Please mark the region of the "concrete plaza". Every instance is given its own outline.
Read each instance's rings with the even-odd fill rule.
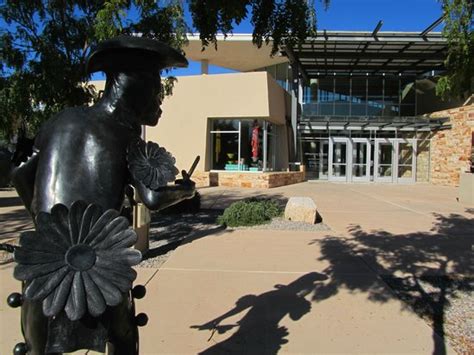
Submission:
[[[249,229],[217,231],[191,241],[185,241],[171,255],[161,268],[140,268],[137,283],[145,284],[148,292],[145,298],[137,301],[138,311],[148,313],[149,324],[140,330],[141,354],[196,354],[355,353],[453,353],[452,347],[397,297],[386,281],[389,276],[398,280],[415,279],[428,275],[442,275],[473,276],[474,208],[457,202],[457,188],[426,185],[337,184],[308,182],[300,184],[267,190],[204,188],[200,190],[205,208],[223,208],[232,202],[246,197],[267,196],[284,200],[292,196],[309,196],[313,198],[324,221],[332,230],[321,232],[308,232]],[[28,226],[27,218],[15,220],[12,216],[24,217],[12,192],[2,191],[0,197],[0,218],[4,241]],[[19,312],[0,302],[0,354],[8,354],[15,343],[20,341]],[[13,263],[0,266],[0,301],[20,287],[12,278]]]

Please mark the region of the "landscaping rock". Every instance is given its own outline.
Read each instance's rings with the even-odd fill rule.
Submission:
[[[303,222],[313,224],[316,222],[317,213],[317,209],[316,205],[312,199],[308,197],[291,197],[288,201],[285,208],[285,219],[296,222]]]

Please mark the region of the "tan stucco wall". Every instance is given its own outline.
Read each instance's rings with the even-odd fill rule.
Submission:
[[[431,181],[433,184],[459,186],[460,173],[468,171],[470,166],[471,146],[471,136],[474,129],[474,105],[466,106],[437,112],[430,114],[430,117],[449,117],[451,126],[451,129],[442,130],[435,133],[431,141]]]
[[[179,77],[174,87],[172,95],[165,98],[162,105],[163,114],[156,127],[146,127],[145,131],[146,139],[153,141],[164,147],[176,157],[178,169],[189,169],[196,156],[200,155],[201,159],[196,171],[205,171],[210,170],[209,152],[209,131],[208,124],[210,118],[229,119],[233,118],[264,119],[276,124],[278,133],[276,170],[285,170],[288,166],[288,152],[285,119],[289,112],[286,104],[288,95],[267,72],[252,72],[229,74],[188,76]],[[103,90],[105,81],[92,81],[97,90]]]
[[[247,73],[190,76],[179,77],[173,91],[173,95],[165,98],[162,106],[163,114],[157,127],[146,127],[146,139],[157,142],[171,152],[177,158],[177,165],[179,169],[189,169],[196,156],[200,154],[201,160],[196,171],[210,170],[209,151],[209,130],[208,126],[209,118],[258,118],[265,119],[276,124],[285,124],[286,108],[284,102],[285,91],[265,72]],[[278,165],[282,169],[284,162],[280,161]],[[282,145],[287,144],[281,140]]]

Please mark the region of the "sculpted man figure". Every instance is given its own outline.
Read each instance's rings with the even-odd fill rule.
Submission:
[[[133,235],[129,230],[119,230],[124,223],[118,212],[114,214],[110,210],[121,211],[125,191],[131,184],[147,208],[157,210],[194,196],[194,184],[186,175],[174,185],[166,185],[175,178],[174,158],[156,144],[140,141],[141,125],[156,125],[161,114],[160,103],[160,70],[167,67],[182,67],[187,65],[186,59],[177,51],[163,43],[150,39],[127,36],[120,36],[100,43],[90,56],[87,65],[88,72],[105,71],[106,83],[103,97],[91,107],[67,108],[45,123],[36,137],[32,155],[13,170],[12,180],[23,202],[35,221],[36,236],[24,236],[15,258],[21,265],[15,271],[15,277],[23,281],[22,327],[28,353],[35,354],[68,352],[84,348],[104,352],[105,342],[111,343],[116,354],[135,354],[137,350],[137,334],[128,288],[136,275],[130,266],[138,262],[135,254],[128,250],[115,249],[124,257],[124,265],[106,258],[114,248],[131,246]],[[42,255],[56,255],[55,246],[64,251],[57,265],[53,266],[51,260],[40,259]],[[61,238],[62,232],[71,235],[72,244],[64,247]],[[129,283],[121,283],[119,274],[130,274]],[[27,253],[30,247],[40,256],[36,259]],[[36,262],[47,267],[30,268]],[[45,275],[47,269],[54,270],[55,274]],[[60,235],[50,242],[51,235]]]

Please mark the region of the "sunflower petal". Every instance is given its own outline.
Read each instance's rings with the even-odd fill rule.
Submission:
[[[129,227],[129,223],[128,219],[122,216],[118,216],[104,227],[100,232],[95,238],[94,240],[90,241],[90,246],[94,247],[108,237],[128,228]]]
[[[21,247],[29,249],[34,250],[51,253],[64,253],[66,250],[66,248],[58,242],[48,236],[44,237],[44,236],[35,231],[29,231],[21,233],[19,242]]]
[[[98,249],[109,249],[126,248],[130,247],[137,242],[137,237],[136,232],[132,229],[127,229],[113,235],[105,239],[97,244],[96,247]]]
[[[74,276],[74,272],[69,272],[63,279],[54,292],[49,295],[43,302],[43,312],[46,317],[58,315],[56,314],[63,310],[66,304],[71,288],[71,284],[73,280]]]
[[[85,313],[87,308],[86,303],[86,295],[82,278],[81,272],[75,272],[70,293],[65,307],[65,311],[69,319],[73,321],[81,319]]]
[[[93,316],[96,317],[100,316],[106,309],[106,304],[103,296],[98,287],[91,278],[87,272],[83,272],[82,275],[87,296],[87,305],[89,313]]]
[[[122,294],[118,288],[111,282],[105,278],[93,268],[86,271],[97,286],[101,292],[107,305],[112,306],[116,306],[121,302],[122,298]]]
[[[37,264],[46,264],[59,261],[64,260],[64,254],[59,254],[47,252],[33,250],[25,248],[17,248],[14,252],[14,258],[17,263],[22,264],[30,265]]]
[[[69,232],[68,221],[68,213],[69,213],[68,209],[65,205],[61,204],[57,204],[52,207],[51,212],[51,220],[54,225],[58,227],[58,232],[63,235],[67,234]]]
[[[88,244],[93,241],[102,230],[114,219],[119,216],[119,212],[115,210],[111,209],[105,211],[97,221],[91,229],[89,233],[81,243]]]
[[[74,245],[78,243],[79,235],[81,224],[82,218],[85,210],[87,206],[84,201],[75,201],[71,206],[69,211],[68,220],[69,232],[71,240],[71,244]]]
[[[100,206],[95,204],[91,204],[87,206],[87,207],[82,217],[82,220],[80,224],[80,230],[79,232],[78,243],[82,243],[85,239],[93,226],[97,221],[100,217],[102,213],[102,210]]]
[[[95,266],[100,270],[105,269],[103,270],[116,272],[123,277],[133,282],[137,278],[137,273],[134,269],[127,265],[117,262],[112,259],[102,257],[98,256],[96,260]]]
[[[52,262],[53,263],[41,264],[30,265],[24,264],[17,264],[14,270],[14,275],[15,279],[23,281],[31,280],[47,274],[49,274],[59,269],[65,265],[64,259],[60,261]]]
[[[123,249],[119,250],[113,249],[115,250],[97,250],[96,253],[97,256],[113,260],[116,262],[131,266],[137,265],[141,262],[142,256],[141,252],[137,250],[133,249]]]
[[[63,266],[63,267],[57,270],[53,274],[45,275],[35,279],[26,287],[24,292],[25,298],[33,300],[42,300],[51,293],[64,278],[67,274],[69,272],[69,268],[67,266]]]

